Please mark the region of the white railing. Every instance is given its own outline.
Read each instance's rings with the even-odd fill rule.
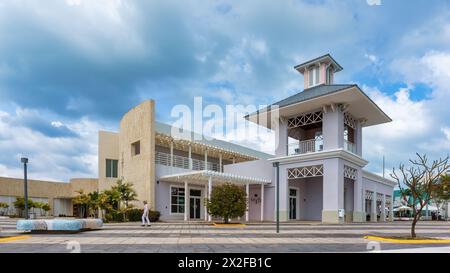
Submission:
[[[344,140],[344,149],[352,153],[356,154],[357,153],[356,149],[357,150],[356,144],[349,141],[348,140]]]
[[[292,155],[309,153],[313,152],[322,151],[323,149],[323,140],[309,139],[311,140],[308,140],[300,141],[296,143],[292,143],[288,145],[288,155]]]
[[[173,155],[173,167],[181,168],[186,169],[190,169],[189,159],[190,158],[177,155]],[[155,157],[155,163],[161,165],[167,166],[171,166],[171,161],[170,154],[161,152],[156,152]],[[200,160],[196,159],[191,159],[192,161],[192,169],[195,170],[204,170],[205,168],[205,161]],[[208,162],[207,165],[207,169],[210,170],[215,171],[219,171],[220,168],[218,163]]]

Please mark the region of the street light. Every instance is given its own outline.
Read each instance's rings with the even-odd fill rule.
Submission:
[[[23,157],[22,159],[21,157],[21,161],[24,165],[24,199],[25,215],[25,219],[27,219],[29,218],[28,209],[28,198],[27,181],[27,168],[28,158]]]

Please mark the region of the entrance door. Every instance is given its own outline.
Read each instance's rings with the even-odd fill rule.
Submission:
[[[201,208],[201,190],[190,189],[190,219],[200,219],[201,215],[200,216]]]
[[[289,191],[289,218],[290,220],[297,219],[297,189],[292,189],[292,187]]]

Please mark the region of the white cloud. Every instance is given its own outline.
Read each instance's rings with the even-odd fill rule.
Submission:
[[[85,118],[79,120],[74,122],[66,122],[64,125],[78,133],[79,137],[63,138],[65,137],[50,137],[14,122],[18,116],[12,116],[5,112],[0,111],[0,150],[2,152],[0,168],[0,176],[15,177],[21,177],[21,171],[20,156],[26,156],[30,159],[29,168],[29,175],[30,179],[39,179],[57,181],[67,181],[71,178],[76,177],[97,177],[97,135],[100,125]],[[26,112],[40,113],[38,111],[26,109],[17,109],[16,111],[19,115]],[[52,126],[63,125],[63,122],[52,122]],[[8,157],[15,154],[14,158]]]
[[[378,61],[378,57],[372,54],[367,54],[366,52],[365,57],[371,61],[373,63],[377,63]]]
[[[51,124],[52,126],[58,128],[63,126],[64,124],[62,122],[58,121],[52,121]]]
[[[392,96],[388,96],[377,89],[368,87],[363,88],[374,101],[392,118],[393,122],[364,129],[364,153],[369,160],[375,162],[371,167],[379,166],[383,155],[387,157],[390,166],[397,166],[399,162],[407,163],[408,159],[414,157],[416,152],[425,153],[431,158],[443,157],[450,153],[450,110],[449,106],[450,84],[450,53],[432,50],[419,57],[402,58],[393,61],[390,67],[391,71],[407,83],[408,87],[400,89]],[[431,94],[423,95],[418,95],[419,99],[412,100],[410,95],[414,92],[417,84],[425,84],[431,88]]]
[[[424,104],[424,101],[413,101],[410,97],[410,90],[406,88],[402,88],[392,96],[388,96],[377,89],[364,86],[362,87],[375,102],[387,115],[391,117],[393,121],[387,124],[374,127],[373,132],[372,133],[389,140],[400,139],[408,135],[413,131],[417,135],[422,135],[427,133],[431,126],[432,116],[429,110]]]

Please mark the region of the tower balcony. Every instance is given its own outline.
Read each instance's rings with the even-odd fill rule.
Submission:
[[[323,139],[308,139],[310,140],[306,140],[288,144],[288,155],[294,155],[303,154],[321,151],[323,150]]]

